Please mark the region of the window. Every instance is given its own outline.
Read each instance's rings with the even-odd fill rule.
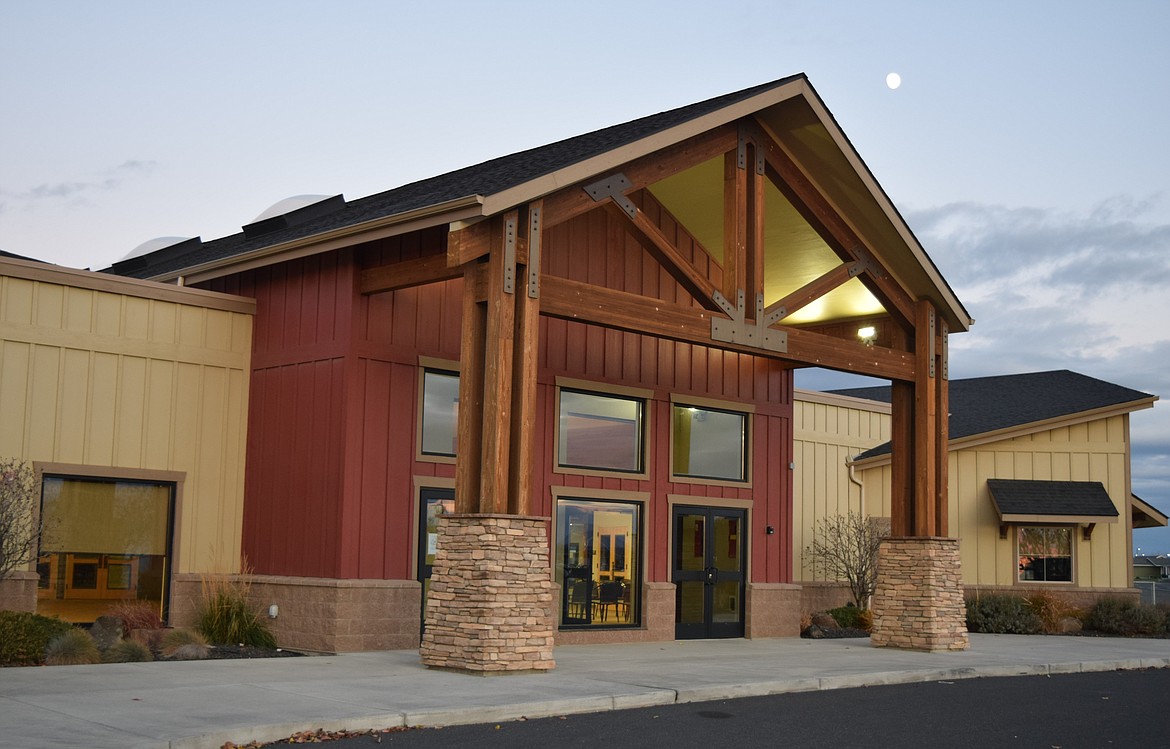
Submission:
[[[640,473],[644,470],[643,414],[645,401],[638,398],[562,389],[560,393],[558,466],[562,467]]]
[[[560,499],[557,503],[556,579],[561,586],[561,621],[563,627],[609,627],[636,626],[641,619],[638,606],[641,504],[628,502],[574,499]]]
[[[115,604],[131,601],[150,602],[164,618],[170,561],[175,483],[45,475],[42,484],[42,516],[46,525],[38,556],[38,612],[56,615],[73,622],[93,622]]]
[[[421,452],[425,455],[455,457],[457,449],[457,433],[459,386],[459,375],[453,372],[430,370],[425,370],[423,376],[423,390],[421,422]]]
[[[1072,527],[1018,527],[1018,540],[1019,580],[1027,582],[1072,582]]]
[[[673,475],[682,477],[744,482],[748,480],[747,466],[748,444],[748,414],[732,411],[698,407],[675,403],[672,410]]]

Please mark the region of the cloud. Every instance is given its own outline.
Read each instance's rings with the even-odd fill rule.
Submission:
[[[1170,511],[1170,341],[1170,223],[1157,217],[1159,196],[1140,201],[1122,195],[1081,213],[969,203],[952,204],[907,213],[907,220],[977,322],[970,331],[951,339],[951,374],[958,378],[1059,369],[1068,369],[1165,398],[1153,410],[1137,412],[1131,418],[1133,486],[1136,493],[1165,511]]]
[[[147,175],[157,167],[156,161],[132,159],[104,170],[93,179],[40,184],[14,196],[27,201],[76,198],[92,193],[117,189],[126,178]]]

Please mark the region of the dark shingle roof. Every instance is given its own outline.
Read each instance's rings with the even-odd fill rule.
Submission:
[[[1098,482],[988,479],[987,484],[1000,517],[1022,515],[1100,517],[1117,517],[1119,514],[1102,484]]]
[[[769,90],[805,78],[804,74],[798,74],[736,92],[495,159],[348,202],[338,210],[311,222],[250,239],[242,233],[207,242],[191,253],[150,262],[149,254],[145,266],[123,271],[124,275],[146,278],[174,272],[290,241],[475,195],[492,195],[713,112]]]
[[[949,440],[988,433],[1107,407],[1151,399],[1152,395],[1066,370],[954,380],[949,382]],[[890,390],[889,386],[838,390],[832,392],[842,395],[890,403]],[[890,445],[886,443],[858,455],[857,460],[890,453]]]

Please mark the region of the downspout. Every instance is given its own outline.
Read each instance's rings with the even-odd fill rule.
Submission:
[[[847,458],[846,463],[849,481],[859,487],[859,514],[863,519],[865,516],[865,505],[864,484],[855,476],[855,465],[852,459]],[[865,603],[867,611],[872,609],[872,594]]]

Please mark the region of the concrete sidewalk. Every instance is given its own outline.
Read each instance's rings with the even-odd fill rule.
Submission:
[[[0,747],[152,747],[221,747],[224,742],[272,741],[315,728],[360,730],[405,725],[418,726],[497,721],[788,692],[975,677],[1170,667],[1170,640],[991,635],[971,635],[971,649],[960,653],[921,653],[870,647],[868,640],[733,640],[557,647],[557,669],[544,674],[483,677],[427,670],[413,650],[296,658],[0,669]]]

